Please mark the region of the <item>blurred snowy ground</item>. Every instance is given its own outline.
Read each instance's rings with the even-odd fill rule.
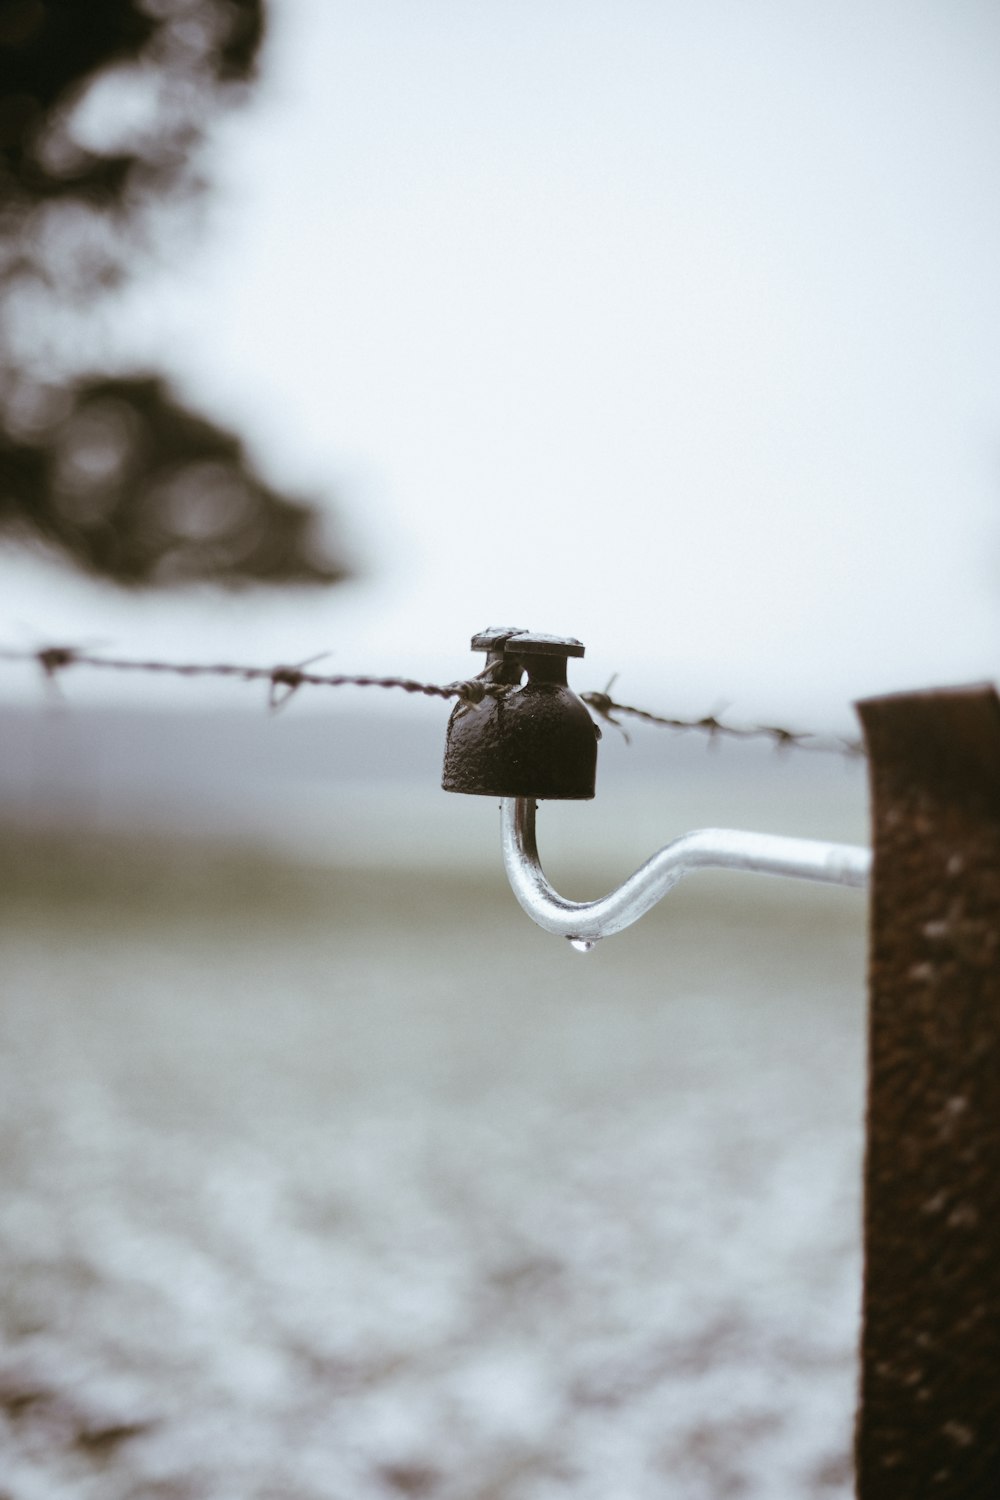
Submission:
[[[498,863],[494,805],[435,791],[443,716],[410,734],[295,717],[233,721],[8,710],[2,719],[0,874],[0,1493],[15,1500],[606,1500],[848,1500],[859,1293],[864,897],[739,876],[697,877],[634,928],[583,958],[535,929],[514,905]],[[706,820],[856,836],[864,807],[861,775],[822,758],[711,753],[658,736],[631,750],[607,738],[596,804],[543,809],[542,833],[560,882],[596,893],[674,833]]]

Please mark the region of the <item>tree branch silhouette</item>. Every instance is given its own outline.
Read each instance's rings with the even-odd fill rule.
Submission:
[[[185,224],[205,188],[199,154],[215,119],[247,97],[258,71],[267,18],[262,0],[0,0],[0,531],[14,542],[57,552],[94,575],[131,587],[166,586],[194,578],[229,583],[332,583],[348,575],[347,563],[327,550],[315,505],[280,493],[258,473],[239,435],[189,408],[161,372],[80,369],[77,350],[81,317],[141,270],[169,228]]]

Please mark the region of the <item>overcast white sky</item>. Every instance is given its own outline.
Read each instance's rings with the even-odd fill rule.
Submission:
[[[330,670],[406,669],[444,680],[467,671],[469,634],[492,621],[578,635],[589,647],[575,683],[593,688],[617,667],[621,695],[685,712],[730,699],[734,712],[843,717],[841,704],[870,692],[997,675],[1000,629],[1000,11],[993,0],[714,0],[698,5],[671,0],[273,0],[273,30],[258,100],[219,135],[211,221],[183,264],[140,282],[116,317],[119,358],[162,364],[191,398],[243,430],[279,485],[336,495],[367,579],[333,592],[134,602],[34,564],[2,565],[4,638],[100,638],[123,650],[278,661],[333,646]]]

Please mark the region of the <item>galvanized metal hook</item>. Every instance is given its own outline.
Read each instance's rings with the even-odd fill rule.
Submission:
[[[523,910],[543,929],[584,946],[621,931],[640,918],[683,878],[699,869],[731,869],[857,887],[866,886],[871,868],[872,853],[864,847],[822,841],[727,829],[703,829],[687,833],[663,847],[612,893],[591,902],[574,902],[556,893],[544,873],[538,854],[535,829],[537,802],[534,798],[518,797],[501,800],[501,836],[504,867],[512,890]]]

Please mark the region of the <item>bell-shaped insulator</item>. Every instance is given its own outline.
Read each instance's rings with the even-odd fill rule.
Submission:
[[[472,649],[488,652],[484,677],[489,690],[479,703],[459,702],[448,723],[442,785],[445,790],[476,795],[546,799],[589,799],[594,797],[598,730],[582,700],[567,686],[567,659],[585,655],[580,641],[495,626],[472,637]]]

